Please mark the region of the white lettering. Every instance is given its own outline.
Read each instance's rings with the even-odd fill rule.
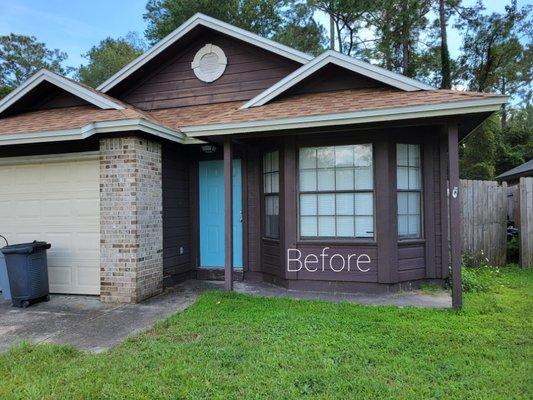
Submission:
[[[302,266],[302,262],[300,261],[301,255],[301,251],[298,249],[288,249],[287,252],[287,268],[289,272],[297,272],[301,270]],[[291,269],[291,261],[295,261],[297,262],[299,266],[298,269]],[[290,258],[290,252],[293,251],[294,251],[298,253],[298,257],[296,258]]]
[[[326,258],[328,259],[329,265],[329,270],[336,272],[348,271],[348,272],[352,271],[352,258],[355,258],[356,271],[367,272],[371,270],[370,266],[366,267],[366,265],[371,263],[370,257],[366,254],[349,254],[345,256],[341,254],[337,253],[330,256],[326,253],[329,247],[324,247],[319,255],[311,253],[307,254],[302,263],[302,252],[298,249],[287,249],[287,268],[288,272],[299,272],[303,268],[310,272],[316,272],[320,269],[322,272],[326,271]],[[335,262],[335,259],[339,259],[340,261]]]
[[[327,254],[325,254],[325,251],[330,248],[328,247],[324,247],[326,248],[323,248],[321,253],[322,263],[322,271],[326,270],[325,269],[325,256],[326,258]]]
[[[315,254],[309,253],[305,258],[304,262],[304,266],[308,271],[313,272],[317,271],[318,267],[313,268],[315,269],[311,269],[308,267],[308,263],[311,264],[318,264],[318,258]],[[309,260],[309,258],[313,258],[313,260]]]
[[[357,258],[357,262],[356,264],[359,271],[363,272],[367,272],[371,269],[370,268],[369,266],[367,269],[362,269],[359,264],[361,263],[363,264],[367,264],[371,262],[370,257],[366,254],[362,254]],[[361,260],[362,257],[366,258],[364,259],[366,260]]]
[[[330,267],[330,269],[334,271],[335,272],[341,272],[345,267],[345,260],[343,256],[339,254],[336,254],[332,255],[329,261]],[[342,261],[342,267],[338,270],[333,267],[333,263],[332,262],[335,257],[339,257]]]

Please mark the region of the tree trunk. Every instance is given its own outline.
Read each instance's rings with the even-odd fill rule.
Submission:
[[[507,124],[507,113],[506,104],[502,104],[501,119],[501,127],[503,131],[506,128]],[[502,77],[502,81],[501,94],[506,95],[506,82],[505,77]]]
[[[401,36],[400,40],[402,51],[402,62],[401,60],[402,67],[402,71],[403,75],[410,77],[411,75],[410,66],[411,68],[410,41],[410,31],[408,21],[409,20],[407,2],[403,2],[402,9],[402,19]]]
[[[441,83],[441,88],[446,89],[451,89],[451,76],[450,57],[448,48],[447,37],[447,24],[445,12],[445,0],[439,0],[439,20],[440,24],[441,54],[441,74],[442,78]]]
[[[332,15],[330,15],[330,49],[333,50],[335,49],[335,24],[334,19]]]

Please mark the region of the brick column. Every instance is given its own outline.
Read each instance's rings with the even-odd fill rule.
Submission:
[[[109,302],[137,303],[162,291],[163,271],[162,250],[163,246],[162,213],[161,147],[159,143],[135,137],[100,139],[100,237],[101,301]]]

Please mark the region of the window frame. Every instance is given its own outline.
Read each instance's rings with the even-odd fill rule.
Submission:
[[[279,223],[280,219],[281,176],[281,151],[275,147],[270,149],[266,149],[262,152],[260,161],[261,171],[261,202],[262,206],[261,215],[261,235],[263,239],[270,240],[279,241],[281,234],[281,228]],[[276,237],[267,235],[267,198],[277,198],[278,202],[278,230]],[[277,192],[265,192],[265,176],[278,173],[278,188]],[[278,153],[278,161],[277,170],[265,172],[265,156],[276,152]]]
[[[395,181],[396,195],[396,204],[398,204],[399,194],[402,193],[418,193],[419,197],[419,236],[401,236],[399,232],[399,221],[400,213],[399,215],[398,205],[396,205],[397,240],[400,242],[410,242],[425,241],[425,234],[424,208],[426,199],[424,198],[425,194],[424,189],[424,148],[423,143],[412,141],[407,142],[403,141],[398,141],[394,143],[395,153],[395,173],[396,177]],[[409,166],[400,166],[398,163],[398,145],[416,145],[419,149],[419,178],[420,182],[419,189],[402,189],[398,188],[398,167],[407,167],[409,170]],[[412,214],[407,214],[408,217]]]
[[[296,196],[297,240],[301,243],[318,243],[322,242],[327,243],[368,243],[375,244],[377,239],[376,236],[376,173],[375,166],[376,158],[374,142],[370,140],[358,141],[348,140],[337,142],[300,143],[295,149],[295,167]],[[300,152],[306,148],[335,147],[348,146],[369,145],[371,149],[372,159],[371,173],[372,179],[372,189],[368,189],[330,190],[318,190],[318,172],[320,168],[316,168],[317,173],[316,180],[317,191],[300,191]],[[300,199],[302,194],[314,194],[318,196],[322,194],[352,194],[354,195],[358,193],[370,193],[372,196],[372,223],[373,231],[372,236],[365,237],[349,236],[302,236],[301,231],[301,214]],[[337,206],[335,197],[335,214],[326,216],[335,218],[345,216],[356,218],[355,209],[353,215],[336,215]],[[317,214],[313,216],[317,217],[317,226],[318,224],[318,203],[317,206]],[[335,166],[332,170],[336,171]],[[364,217],[369,215],[360,215]],[[336,229],[336,222],[335,220],[335,231]]]

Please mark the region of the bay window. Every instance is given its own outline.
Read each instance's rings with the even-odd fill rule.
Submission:
[[[301,148],[299,154],[299,223],[300,237],[305,238],[374,238],[374,228],[373,157],[371,144],[337,146]]]
[[[421,166],[420,145],[412,144],[397,144],[397,193],[398,215],[398,237],[401,239],[414,239],[421,238],[421,218],[422,196],[422,175]]]
[[[264,154],[263,160],[263,182],[264,204],[264,237],[278,239],[279,237],[279,151],[274,151]]]

